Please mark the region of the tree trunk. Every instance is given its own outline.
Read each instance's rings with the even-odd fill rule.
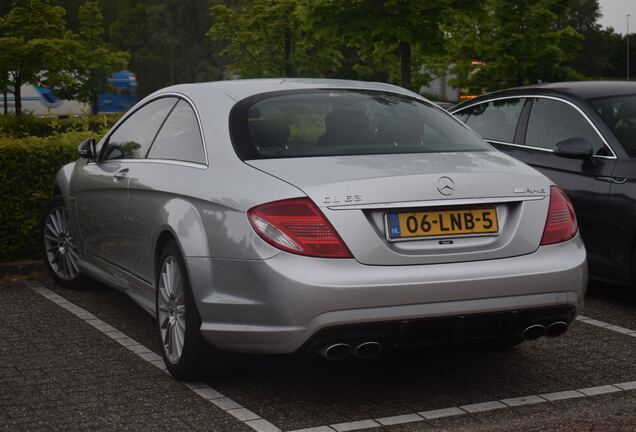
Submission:
[[[284,35],[284,61],[285,63],[284,68],[284,72],[286,77],[292,77],[293,73],[291,62],[292,46],[292,37],[291,32],[289,28],[285,28]]]
[[[411,69],[412,65],[411,52],[411,45],[407,42],[400,42],[399,47],[400,51],[401,71],[401,76],[402,86],[407,89],[412,90],[412,80]]]
[[[91,111],[93,115],[97,114],[98,106],[98,100],[99,96],[96,89],[89,92],[88,99],[88,103],[90,107]],[[95,83],[101,81],[103,77],[102,73],[93,70],[89,70],[89,83]],[[102,85],[98,87],[103,87]]]
[[[99,95],[95,94],[91,96],[90,100],[91,114],[94,115],[98,114],[98,96]]]
[[[15,115],[22,115],[22,111],[21,90],[21,84],[22,86],[21,80],[19,76],[14,76],[14,89],[15,111]]]

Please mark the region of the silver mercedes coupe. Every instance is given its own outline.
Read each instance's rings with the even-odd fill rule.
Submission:
[[[79,160],[59,169],[41,229],[47,266],[59,284],[75,288],[90,286],[89,277],[124,291],[155,318],[167,369],[177,378],[194,379],[203,369],[221,371],[233,352],[254,353],[316,352],[327,358],[371,357],[387,349],[461,342],[491,343],[500,347],[513,346],[526,339],[565,334],[582,303],[587,283],[586,255],[571,203],[563,192],[540,173],[494,149],[456,119],[417,94],[386,84],[336,80],[264,79],[178,85],[155,92],[134,106],[97,144],[92,138],[79,145]]]

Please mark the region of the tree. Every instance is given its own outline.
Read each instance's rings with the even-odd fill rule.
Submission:
[[[306,2],[307,16],[319,34],[336,34],[349,46],[353,46],[362,52],[361,60],[379,59],[383,67],[387,68],[392,81],[400,82],[405,88],[413,88],[414,74],[418,85],[422,83],[421,66],[427,56],[437,53],[442,48],[443,34],[439,24],[443,16],[458,10],[478,10],[482,1],[438,0],[313,0]],[[393,65],[400,66],[397,70]]]
[[[80,101],[89,103],[93,114],[97,113],[97,106],[99,94],[109,89],[108,78],[114,72],[124,69],[127,65],[128,54],[124,52],[113,49],[104,42],[104,20],[97,1],[91,0],[79,7],[79,49],[76,53],[77,67],[70,76],[66,86],[72,88],[71,92],[74,98]]]
[[[598,0],[569,0],[569,13],[568,22],[571,27],[584,37],[581,43],[581,48],[573,58],[571,64],[572,68],[581,74],[588,77],[599,78],[605,76],[613,70],[614,66],[609,62],[609,58],[611,50],[611,37],[606,30],[602,30],[598,21],[602,15],[600,9]]]
[[[254,0],[241,3],[237,8],[224,5],[215,5],[211,10],[214,22],[208,34],[213,40],[228,43],[222,53],[230,59],[230,72],[235,73],[244,78],[254,77],[299,76],[326,76],[338,67],[342,55],[326,34],[319,37],[306,25],[303,13],[302,2],[291,0]]]
[[[65,12],[63,8],[56,6],[52,6],[48,0],[13,0],[11,8],[7,14],[0,19],[0,73],[8,72],[8,80],[9,88],[15,96],[15,111],[17,115],[22,114],[21,93],[22,84],[44,85],[48,80],[54,80],[56,75],[71,68],[73,64],[73,53],[77,46],[65,26],[64,16]]]
[[[108,39],[116,48],[130,53],[130,69],[136,73],[139,85],[139,94],[143,96],[165,86],[177,83],[215,80],[222,78],[222,70],[218,58],[219,46],[205,35],[213,23],[209,11],[215,0],[100,0],[108,30]]]
[[[595,31],[600,29],[600,25],[598,21],[602,16],[598,0],[569,0],[568,5],[568,24],[580,34],[585,34],[589,32]]]
[[[627,66],[626,53],[627,35],[617,34],[611,26],[601,32],[603,43],[607,48],[606,54],[608,64],[612,66],[607,70],[605,77],[623,80],[626,79]],[[635,71],[636,67],[634,59],[636,59],[636,38],[633,33],[630,36],[629,55],[632,60],[630,63],[630,79],[634,79],[636,75]]]
[[[448,20],[446,28],[448,32],[447,45],[449,60],[453,65],[452,69],[457,77],[453,83],[458,87],[466,88],[472,92],[481,92],[534,83],[558,81],[583,78],[570,65],[579,50],[583,37],[566,22],[569,13],[567,0],[487,0],[484,13],[477,16],[457,15]]]

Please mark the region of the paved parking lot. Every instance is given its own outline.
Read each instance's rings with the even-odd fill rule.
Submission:
[[[81,292],[63,289],[44,277],[35,282],[8,282],[1,285],[0,344],[0,430],[106,429],[111,430],[225,430],[290,431],[313,427],[315,431],[374,430],[408,431],[413,430],[636,430],[636,300],[624,290],[600,285],[590,288],[583,320],[576,322],[566,337],[529,342],[509,351],[463,348],[393,353],[365,361],[329,362],[313,356],[260,356],[243,359],[231,376],[187,386],[174,380],[161,369],[153,320],[124,295],[96,283]]]

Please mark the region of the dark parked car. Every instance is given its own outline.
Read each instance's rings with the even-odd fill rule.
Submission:
[[[636,287],[636,82],[604,81],[588,81],[544,84],[500,91],[481,96],[453,107],[450,111],[466,123],[496,148],[538,169],[563,188],[573,202],[588,253],[591,278]]]

